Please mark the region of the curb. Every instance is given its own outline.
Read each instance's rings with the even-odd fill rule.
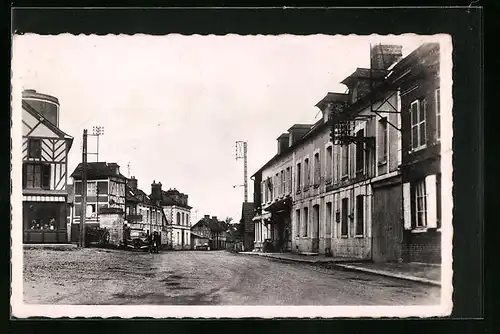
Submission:
[[[342,269],[361,272],[364,272],[378,275],[388,277],[405,280],[415,282],[431,285],[437,286],[441,287],[441,282],[423,278],[394,273],[373,269],[357,267],[358,266],[349,265],[333,261],[329,262],[315,261],[296,259],[290,259],[282,258],[259,254],[245,253],[240,255],[249,255],[258,256],[266,258],[283,262],[294,263],[302,263],[314,265],[330,265],[337,268]]]
[[[361,272],[365,272],[382,276],[395,278],[410,281],[422,283],[441,287],[441,282],[419,277],[405,275],[378,270],[358,267],[354,266],[336,263],[333,263],[333,265],[339,268],[355,271]]]

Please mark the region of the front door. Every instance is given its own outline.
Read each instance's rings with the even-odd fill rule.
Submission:
[[[401,185],[397,184],[380,188],[375,188],[373,195],[373,215],[372,232],[373,236],[372,257],[374,262],[398,261],[402,254],[402,249],[403,231],[401,219],[401,214],[402,210],[401,205]]]

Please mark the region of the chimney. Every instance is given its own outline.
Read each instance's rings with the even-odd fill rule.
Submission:
[[[151,199],[154,201],[161,201],[162,197],[162,186],[161,182],[157,183],[156,184],[155,179],[151,185]]]
[[[289,135],[288,133],[284,133],[277,138],[278,150],[278,154],[280,154],[284,152],[289,146]]]
[[[375,70],[387,70],[390,66],[402,59],[402,45],[385,45],[377,44],[371,48],[370,54],[371,64],[371,68]]]
[[[289,147],[290,147],[303,137],[310,129],[313,126],[310,124],[295,124],[288,130],[289,134]]]
[[[117,175],[120,174],[120,169],[119,171],[120,166],[118,164],[114,163],[110,163],[107,165],[108,167],[112,172],[112,173]]]
[[[137,189],[138,183],[137,179],[133,176],[131,176],[131,178],[127,180],[127,185],[132,189]]]

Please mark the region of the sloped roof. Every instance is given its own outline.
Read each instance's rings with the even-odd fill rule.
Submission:
[[[121,179],[126,179],[126,177],[120,173],[116,174],[108,165],[106,162],[87,162],[87,179],[91,180],[96,179],[112,177],[123,178]],[[80,180],[82,172],[82,163],[79,164],[71,175],[72,178]]]
[[[73,141],[73,137],[67,134],[51,122],[45,118],[42,114],[37,111],[30,105],[26,101],[22,100],[22,106],[24,110],[25,110],[38,120],[41,120],[42,124],[46,126],[57,135],[61,138],[67,139],[70,143],[69,148],[71,148]]]
[[[245,228],[245,232],[253,232],[254,230],[254,224],[252,220],[252,219],[254,215],[254,203],[250,202],[246,202],[242,203],[242,215],[240,221],[241,222],[243,223]]]
[[[367,80],[371,78],[369,77],[376,78],[383,78],[390,71],[378,69],[374,69],[370,70],[370,68],[357,68],[354,72],[344,79],[341,83],[347,85],[345,86],[349,86],[356,82],[360,80]]]
[[[326,96],[315,105],[317,107],[322,110],[324,110],[328,103],[335,102],[347,102],[348,98],[348,94],[332,92],[328,92]]]
[[[190,228],[192,229],[198,226],[206,226],[213,232],[224,232],[225,230],[221,223],[221,222],[216,219],[204,217],[201,219],[195,224]]]

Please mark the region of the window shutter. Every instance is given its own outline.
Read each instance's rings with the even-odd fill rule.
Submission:
[[[437,209],[436,186],[436,175],[430,175],[425,178],[426,196],[426,202],[427,206],[426,210],[427,220],[427,226],[430,228],[437,228]]]
[[[403,199],[404,229],[406,230],[410,230],[411,228],[411,198],[410,183],[404,183],[403,186]]]

